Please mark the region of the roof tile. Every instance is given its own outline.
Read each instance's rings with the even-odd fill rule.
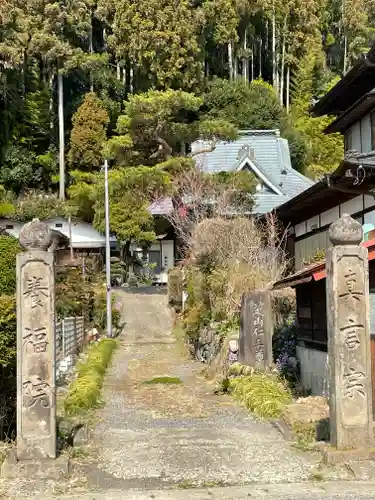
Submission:
[[[197,166],[202,170],[209,173],[216,173],[222,171],[236,171],[240,160],[239,152],[244,146],[253,149],[255,164],[264,175],[284,194],[273,194],[269,192],[255,194],[255,212],[259,214],[267,212],[287,201],[311,186],[314,182],[293,169],[291,165],[288,141],[280,137],[279,130],[253,130],[251,131],[241,131],[238,138],[234,141],[219,141],[213,151],[198,154],[200,150],[209,149],[210,142],[200,140],[193,143],[192,148]]]

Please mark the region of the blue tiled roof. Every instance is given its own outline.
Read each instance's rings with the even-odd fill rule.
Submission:
[[[229,142],[219,141],[213,151],[209,151],[211,143],[204,141],[197,141],[192,144],[192,150],[197,166],[205,172],[212,173],[223,171],[236,171],[244,163],[244,157],[251,161],[255,168],[280,192],[276,194],[268,191],[255,194],[255,202],[254,213],[265,213],[282,204],[310,187],[314,182],[293,169],[291,165],[288,141],[280,137],[279,130],[253,130],[251,131],[241,131],[238,138],[234,141]],[[241,148],[246,148],[241,154]],[[197,153],[204,150],[208,152]]]

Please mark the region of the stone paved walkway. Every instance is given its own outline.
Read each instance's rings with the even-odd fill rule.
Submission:
[[[257,497],[266,492],[268,483],[274,494],[279,483],[285,490],[286,484],[303,483],[301,490],[312,491],[312,499],[318,492],[308,480],[314,477],[319,459],[318,455],[298,451],[288,444],[273,426],[257,419],[235,403],[229,396],[213,396],[212,386],[202,376],[202,365],[189,359],[182,345],[173,335],[171,318],[165,293],[155,288],[153,292],[118,292],[126,324],[105,382],[104,393],[106,404],[93,431],[93,448],[89,457],[77,459],[76,475],[64,483],[39,486],[38,491],[46,498],[45,490],[62,498],[82,500],[132,498],[141,500],[147,498],[232,498],[229,494],[230,488],[259,485]],[[179,377],[183,383],[176,385],[144,383],[158,376]],[[14,488],[12,492],[18,498],[42,498],[26,488],[20,496],[20,487]],[[244,492],[244,496],[232,496],[243,499],[254,494]],[[210,488],[218,493],[206,493]],[[200,487],[205,493],[199,497]],[[341,478],[347,479],[347,470]]]

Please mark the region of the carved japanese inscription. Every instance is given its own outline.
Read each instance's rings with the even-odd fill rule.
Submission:
[[[254,300],[251,304],[251,317],[253,324],[253,341],[255,357],[256,364],[260,364],[264,363],[264,302],[261,300],[258,301]]]
[[[30,379],[23,382],[24,397],[23,398],[23,407],[29,408],[33,407],[37,404],[44,408],[50,408],[51,404],[50,385],[38,376],[31,376]]]
[[[54,257],[52,252],[34,249],[17,255],[17,356],[18,360],[17,389],[17,455],[19,460],[26,459],[56,458],[56,425],[55,392],[55,353],[54,330],[55,326],[54,295]]]
[[[26,299],[30,299],[31,304],[31,308],[34,309],[38,307],[43,307],[43,298],[48,297],[48,288],[44,285],[43,281],[43,277],[32,276],[27,278],[27,282],[25,283],[26,289],[23,293]]]
[[[241,307],[241,320],[240,331],[239,354],[239,360],[241,363],[262,368],[269,366],[272,362],[272,344],[273,326],[272,311],[270,301],[269,292],[265,291],[257,291],[243,297]]]
[[[364,292],[365,288],[363,266],[363,260],[356,255],[348,255],[341,258],[337,263],[338,269],[340,273],[338,279],[338,321],[340,350],[342,354],[340,377],[342,400],[341,411],[343,425],[365,424],[367,417],[367,393],[366,386],[369,382],[366,370],[366,342],[369,342],[369,332],[365,329],[366,317],[366,306]],[[353,411],[353,406],[364,407],[365,411]]]
[[[34,353],[43,353],[47,352],[47,348],[49,343],[47,340],[47,327],[34,328],[36,329],[25,327],[25,333],[23,337],[24,342],[23,346],[27,349],[30,346]]]

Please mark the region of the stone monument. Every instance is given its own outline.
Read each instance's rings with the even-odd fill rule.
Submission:
[[[268,291],[256,291],[242,297],[240,325],[240,332],[238,358],[240,363],[262,369],[269,367],[272,363],[272,352],[273,320],[272,307],[270,295]]]
[[[54,254],[48,250],[52,242],[51,229],[45,224],[36,219],[24,225],[20,233],[20,244],[27,250],[17,255],[17,460],[36,460],[56,458],[57,446],[56,423],[55,386],[55,285]]]
[[[330,401],[330,442],[337,450],[366,448],[372,445],[372,415],[370,331],[368,253],[366,248],[360,245],[363,236],[361,224],[345,213],[341,218],[332,224],[329,230],[329,237],[333,246],[327,250],[326,262],[327,270],[327,319]]]

